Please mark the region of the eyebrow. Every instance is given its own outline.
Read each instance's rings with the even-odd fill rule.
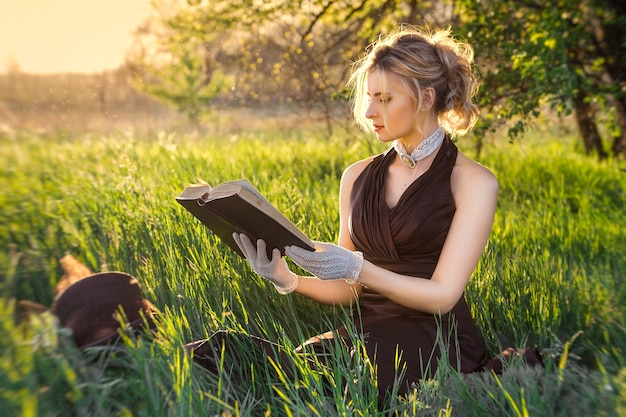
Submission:
[[[395,93],[389,92],[376,92],[378,93],[374,93],[373,97],[380,97],[382,95],[392,95]],[[371,97],[372,96],[368,91],[366,94]]]

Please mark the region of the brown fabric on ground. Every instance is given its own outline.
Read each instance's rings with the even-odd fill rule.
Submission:
[[[500,354],[486,362],[481,370],[490,371],[498,375],[502,373],[506,366],[511,364],[515,361],[521,360],[525,365],[532,366],[538,366],[543,367],[544,365],[539,350],[532,347],[522,348],[523,349],[509,348],[503,350]]]
[[[126,325],[135,331],[139,331],[144,325],[144,319],[151,328],[154,324],[152,319],[159,312],[148,300],[144,299],[137,279],[130,275],[122,272],[102,272],[81,279],[68,286],[56,299],[51,309],[52,313],[58,317],[62,326],[71,329],[73,337],[79,347],[87,347],[111,343],[118,339],[120,325]],[[125,316],[125,322],[119,313],[121,307]]]

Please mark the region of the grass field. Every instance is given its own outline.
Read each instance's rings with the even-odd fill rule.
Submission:
[[[149,137],[91,135],[67,139],[21,134],[0,139],[0,324],[2,328],[0,367],[0,408],[5,416],[101,416],[366,415],[483,416],[617,416],[626,414],[626,215],[626,175],[623,161],[600,162],[573,151],[574,138],[546,139],[528,138],[517,144],[500,143],[486,148],[480,161],[494,171],[500,182],[499,204],[491,239],[467,290],[468,301],[493,355],[499,352],[504,339],[517,346],[537,346],[543,354],[546,369],[530,369],[515,363],[499,377],[487,374],[462,376],[444,365],[435,378],[423,381],[409,397],[378,404],[367,365],[355,371],[339,351],[330,369],[304,370],[298,380],[288,380],[280,369],[251,357],[249,366],[225,370],[219,378],[195,367],[181,349],[184,343],[204,338],[219,329],[233,329],[266,337],[291,347],[346,320],[346,312],[317,305],[297,295],[280,296],[173,200],[187,183],[203,181],[211,183],[246,177],[313,239],[335,241],[338,223],[337,199],[340,174],[348,164],[384,148],[360,134],[340,135],[330,140],[308,129],[267,130],[218,136],[159,134]],[[94,348],[80,353],[48,313],[17,323],[15,300],[32,300],[50,306],[54,287],[62,273],[57,260],[69,252],[94,271],[121,270],[138,277],[145,295],[163,314],[157,337],[125,338],[125,347],[111,351]],[[331,392],[323,389],[323,376],[335,381]],[[366,365],[368,357],[356,358]]]

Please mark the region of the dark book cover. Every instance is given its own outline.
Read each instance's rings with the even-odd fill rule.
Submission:
[[[223,183],[213,188],[206,184],[192,185],[187,188],[175,199],[224,242],[241,256],[243,255],[232,237],[233,232],[246,234],[254,242],[262,238],[266,243],[269,260],[273,248],[279,248],[283,256],[285,246],[294,245],[314,251],[313,242],[267,200],[246,180],[240,180]]]

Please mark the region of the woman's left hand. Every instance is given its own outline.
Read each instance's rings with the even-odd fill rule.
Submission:
[[[363,263],[363,256],[361,252],[349,250],[334,244],[319,242],[314,242],[315,247],[315,251],[311,251],[295,246],[289,246],[285,248],[285,253],[300,267],[322,280],[334,280],[343,279],[350,283],[355,283],[358,279]]]

